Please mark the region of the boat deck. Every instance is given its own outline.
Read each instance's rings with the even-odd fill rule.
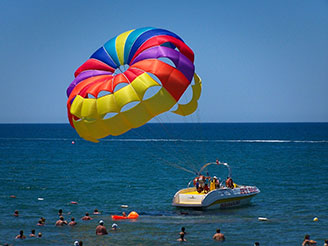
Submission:
[[[191,195],[204,195],[209,193],[204,193],[204,191],[200,192],[200,193],[196,191],[192,191],[188,192],[182,194]]]

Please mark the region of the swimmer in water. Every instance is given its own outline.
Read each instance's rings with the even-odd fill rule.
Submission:
[[[40,218],[40,219],[42,222],[42,224],[45,224],[46,219],[43,217]]]
[[[23,234],[23,230],[21,230],[19,234],[19,235],[16,236],[16,239],[24,239],[27,237]]]
[[[74,226],[78,223],[76,222],[74,217],[72,217],[71,220],[68,225],[70,226]]]
[[[95,215],[102,214],[97,210],[99,209],[94,209],[94,210],[93,214]]]
[[[32,228],[31,233],[29,236],[30,237],[36,237],[35,232],[34,228],[33,230]]]
[[[217,241],[224,241],[225,239],[225,238],[224,234],[220,232],[220,229],[217,229],[215,234],[213,235],[213,239]]]
[[[119,229],[117,224],[115,223],[113,223],[112,226],[111,230],[115,231]]]
[[[38,222],[37,226],[44,226],[44,224],[42,220],[40,219]]]
[[[63,210],[61,209],[59,209],[58,214],[59,217],[63,215]]]
[[[13,215],[16,217],[20,216],[19,215],[19,211],[17,210],[15,210]]]
[[[181,231],[179,234],[180,238],[177,239],[177,241],[183,242],[187,241],[184,237],[186,233],[185,231],[185,227],[183,227],[182,226]]]
[[[80,219],[85,220],[92,220],[91,216],[90,218],[88,211],[85,215],[86,216],[84,216]]]
[[[99,224],[96,228],[96,235],[104,235],[108,234],[106,227],[104,226],[104,222],[105,221],[101,220],[100,219]]]
[[[55,226],[63,226],[68,224],[67,221],[65,221],[63,216],[60,216],[59,220],[56,221]]]
[[[310,235],[306,234],[302,243],[302,246],[314,246],[318,243],[315,241],[310,239]]]
[[[38,238],[41,238],[42,237],[42,233],[40,231],[38,234]]]

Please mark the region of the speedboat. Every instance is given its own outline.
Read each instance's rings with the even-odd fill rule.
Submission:
[[[215,181],[219,184],[216,186],[211,185],[211,187],[203,190],[199,187],[199,180],[205,183],[205,182],[201,180],[203,176],[201,174],[205,168],[210,165],[214,165],[223,166],[227,167],[229,173],[228,178],[232,178],[231,177],[231,170],[228,164],[217,161],[215,162],[207,163],[202,167],[198,173],[199,177],[197,177],[189,182],[187,188],[182,189],[177,192],[174,196],[173,200],[172,205],[176,207],[190,208],[203,209],[209,209],[226,208],[235,207],[243,205],[248,204],[254,196],[261,192],[256,186],[252,186],[238,185],[234,183],[231,179],[231,184],[227,186],[223,184],[225,182]],[[212,177],[205,177],[205,179],[213,181],[213,179],[216,180],[216,176]],[[193,182],[194,186],[190,187]]]

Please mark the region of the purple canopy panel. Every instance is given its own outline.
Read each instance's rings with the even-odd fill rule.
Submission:
[[[101,75],[109,75],[113,74],[111,72],[95,70],[87,70],[89,71],[84,71],[79,74],[71,83],[67,89],[67,97],[69,97],[71,93],[75,86],[81,82],[82,81],[88,78]]]
[[[184,74],[186,78],[190,81],[192,80],[194,73],[194,64],[185,56],[178,51],[173,49],[161,46],[157,46],[148,49],[144,51],[135,58],[131,64],[132,65],[137,62],[142,60],[156,58],[165,57],[171,59],[174,64],[175,64],[176,68],[177,69]]]

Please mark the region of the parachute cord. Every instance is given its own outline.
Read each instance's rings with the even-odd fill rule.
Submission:
[[[203,139],[200,140],[209,140],[207,136],[206,138],[206,131],[205,133],[204,128],[205,126],[201,123],[200,118],[200,110],[201,112],[200,108],[198,108],[196,114],[197,121],[199,125],[200,136],[203,136]],[[201,153],[205,153],[206,153],[206,149],[204,144],[201,144],[202,147],[200,147],[201,149]],[[206,158],[205,154],[203,154],[202,157],[202,163],[206,163]]]
[[[185,171],[194,175],[194,174],[198,172],[196,171],[197,172],[189,170],[175,163],[170,162],[167,160],[163,158],[159,157],[152,153],[150,153],[153,157],[158,158],[160,160],[165,162],[164,164],[166,163],[168,165],[179,169]]]
[[[132,85],[131,81],[130,81],[124,73],[121,74],[126,78],[126,79],[130,85],[132,89],[133,89],[136,94],[137,95],[138,95],[133,86]],[[187,170],[187,169],[180,166],[176,164],[175,163],[175,167],[179,168],[185,171],[192,173],[194,173],[194,172]],[[177,157],[179,155],[175,155],[173,156],[179,160]],[[143,69],[138,69],[140,70],[148,74],[147,72],[142,70]],[[140,101],[142,101],[142,98],[139,98]],[[163,149],[161,149],[161,152],[163,152]],[[120,71],[122,70],[119,67]],[[148,111],[150,110],[145,109]]]
[[[185,168],[180,165],[171,162],[166,159],[163,158],[158,155],[156,155],[150,152],[150,156],[151,155],[156,158],[165,162],[166,162],[167,165],[180,169],[193,174],[197,173],[197,171],[196,169],[192,169],[192,171]],[[180,161],[178,157],[177,159],[177,155],[171,155],[173,154],[159,147],[153,142],[155,141],[149,141],[151,142],[153,147],[163,153],[170,157],[172,156],[179,161]],[[143,138],[143,136],[134,131],[132,132],[137,135],[142,138]],[[150,130],[151,130],[149,126],[148,128]]]
[[[176,142],[175,144],[176,146],[179,151],[182,155],[186,157],[185,159],[189,159],[192,167],[193,169],[197,170],[197,168],[194,163],[197,163],[198,161],[194,159],[192,154],[190,154],[190,151],[186,151],[186,148],[184,148],[184,151],[178,148],[178,146]],[[166,133],[169,137],[174,138],[170,132],[170,131],[167,130],[163,121],[165,120],[163,119],[161,119],[165,116],[168,122],[170,122],[170,119],[168,114],[163,114],[159,116],[154,119],[159,122],[162,126]],[[190,116],[182,117],[183,122],[186,124],[190,125],[190,122],[187,122],[187,117],[193,120],[193,118],[192,115],[188,115]],[[191,123],[193,127],[194,126],[196,125]],[[170,113],[172,112],[167,112]],[[191,121],[193,122],[195,121]]]
[[[197,169],[196,167],[193,163],[197,161],[193,160],[192,155],[188,154],[187,153],[180,150],[177,145],[177,142],[174,142],[177,148],[174,149],[174,152],[176,152],[175,157],[175,158],[182,162],[185,162],[186,159],[191,159],[190,163],[192,163],[192,168],[196,170]],[[172,135],[169,132],[164,125],[163,122],[161,122],[159,114],[158,116],[153,118],[155,120],[159,122],[164,130],[165,130],[166,134],[172,139],[173,139]],[[142,69],[133,67],[131,66],[134,70],[135,69],[139,70],[147,74],[151,74]],[[185,160],[181,160],[177,157],[180,155],[178,155],[179,153],[183,155],[184,157],[184,159]],[[131,85],[131,83],[125,75],[123,74],[129,82]],[[147,126],[147,124],[145,125],[151,130],[148,126]],[[131,87],[134,89],[132,85]],[[162,84],[161,85],[163,88]],[[177,151],[178,149],[178,153]],[[141,99],[140,100],[141,102]]]
[[[188,151],[183,151],[178,145],[176,140],[174,143],[178,151],[175,151],[177,155],[178,154],[180,153],[183,156],[185,160],[188,159],[189,159],[190,164],[192,169],[194,170],[198,170],[197,169],[194,163],[197,161],[192,157],[193,156],[189,153],[187,153]],[[165,127],[165,123],[162,122],[160,117],[156,117],[156,119],[165,131],[166,134],[172,139],[174,139],[174,135],[173,137],[169,130]],[[183,149],[185,150],[185,148]]]

